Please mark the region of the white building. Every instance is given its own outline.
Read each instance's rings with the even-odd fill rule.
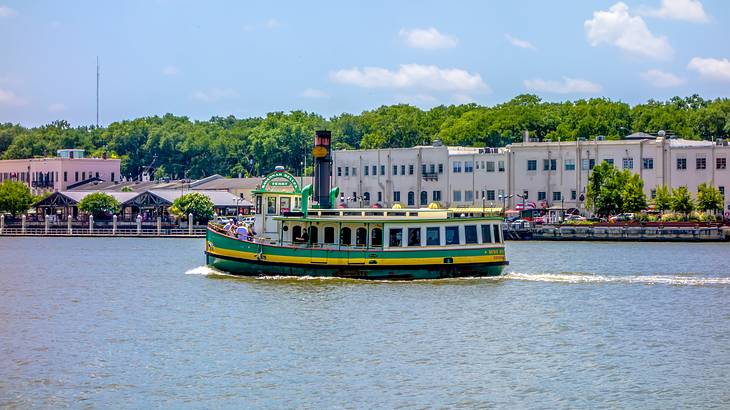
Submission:
[[[482,148],[446,147],[439,144],[410,148],[338,151],[334,153],[334,185],[339,186],[349,206],[371,206],[376,203],[388,208],[398,203],[408,207],[419,207],[435,201],[449,207],[502,206],[502,200],[508,208],[523,202],[532,202],[538,207],[561,206],[567,208],[575,207],[584,210],[585,191],[590,171],[598,163],[606,161],[640,175],[644,181],[645,191],[649,198],[653,197],[656,187],[663,185],[673,188],[684,185],[693,193],[702,182],[718,187],[724,195],[726,187],[730,187],[730,172],[727,167],[730,148],[725,141],[694,141],[651,136],[637,132],[623,140],[604,140],[599,137],[591,141],[547,142],[527,142],[512,144],[504,148]],[[726,198],[725,209],[730,210]]]

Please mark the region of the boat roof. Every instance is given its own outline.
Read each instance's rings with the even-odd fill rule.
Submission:
[[[340,208],[338,209],[313,209],[308,211],[308,216],[299,215],[287,216],[277,216],[272,219],[282,221],[305,222],[319,221],[359,223],[376,222],[439,222],[473,220],[501,220],[499,213],[502,208],[454,208],[450,209],[408,208],[394,209],[372,208]],[[476,216],[470,214],[480,214]]]

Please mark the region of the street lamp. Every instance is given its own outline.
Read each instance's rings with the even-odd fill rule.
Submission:
[[[506,200],[513,197],[515,195],[511,194],[507,196],[502,194],[499,194],[498,196],[501,201],[503,202],[503,206],[502,209],[504,214],[506,211]]]

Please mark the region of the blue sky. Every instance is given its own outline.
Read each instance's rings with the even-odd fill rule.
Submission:
[[[425,108],[436,105],[472,101],[491,106],[523,93],[534,93],[549,101],[603,96],[634,103],[696,93],[706,98],[730,96],[730,6],[725,0],[524,1],[438,1],[205,2],[166,0],[107,2],[93,1],[0,1],[0,121],[36,125],[63,118],[78,126],[95,122],[95,67],[97,55],[101,63],[101,123],[170,112],[203,120],[215,115],[258,116],[270,111],[309,110],[328,116],[344,112],[358,113],[384,104],[409,103]]]

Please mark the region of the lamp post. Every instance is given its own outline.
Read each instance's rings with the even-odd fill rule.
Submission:
[[[500,194],[499,197],[503,204],[502,211],[504,214],[506,211],[506,200],[513,197],[515,195],[511,195],[513,194],[507,196],[507,195]]]

